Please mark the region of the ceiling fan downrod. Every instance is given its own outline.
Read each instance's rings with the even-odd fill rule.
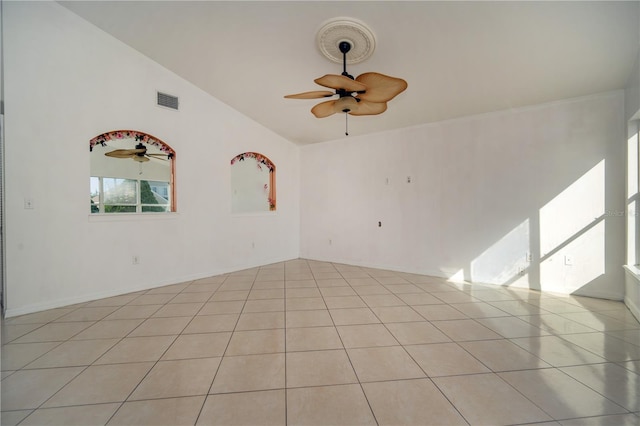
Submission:
[[[343,70],[342,75],[351,78],[353,81],[354,77],[347,73],[346,66],[346,55],[351,49],[351,45],[349,42],[345,41],[341,41],[338,46],[343,55]]]

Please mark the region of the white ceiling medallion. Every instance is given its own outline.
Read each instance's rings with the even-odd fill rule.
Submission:
[[[339,18],[334,18],[325,22],[318,31],[316,38],[317,44],[320,51],[325,57],[334,62],[339,63],[343,63],[343,55],[339,48],[339,43],[346,41],[352,46],[347,55],[347,64],[356,64],[364,61],[372,55],[375,49],[375,38],[373,32],[362,22],[352,18],[341,17]]]

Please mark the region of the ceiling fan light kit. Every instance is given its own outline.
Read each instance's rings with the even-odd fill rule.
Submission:
[[[370,57],[375,48],[375,38],[372,31],[362,22],[349,18],[335,18],[324,23],[318,32],[316,39],[320,52],[331,61],[343,64],[343,71],[340,75],[334,74],[328,74],[314,80],[315,83],[333,90],[312,91],[284,96],[289,99],[317,99],[338,96],[338,99],[325,101],[314,106],[311,111],[316,118],[323,118],[341,112],[346,115],[376,115],[386,111],[388,102],[408,87],[406,80],[372,72],[364,73],[355,78],[346,71],[347,64],[355,64],[363,61]]]

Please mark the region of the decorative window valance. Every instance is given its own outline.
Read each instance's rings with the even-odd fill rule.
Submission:
[[[175,151],[168,145],[159,139],[151,135],[139,131],[129,130],[120,130],[104,133],[97,136],[90,140],[90,151],[92,151],[94,146],[99,145],[106,146],[108,141],[121,139],[132,138],[137,142],[148,144],[156,147],[168,155],[168,158],[173,158],[175,155]]]

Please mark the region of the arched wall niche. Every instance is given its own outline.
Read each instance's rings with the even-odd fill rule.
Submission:
[[[244,152],[231,159],[231,212],[235,214],[267,212],[272,212],[276,210],[276,166],[270,159],[261,153],[253,152]]]
[[[135,130],[117,130],[100,134],[89,141],[90,157],[90,197],[91,213],[164,213],[177,211],[175,177],[175,150],[165,142],[150,134]]]

